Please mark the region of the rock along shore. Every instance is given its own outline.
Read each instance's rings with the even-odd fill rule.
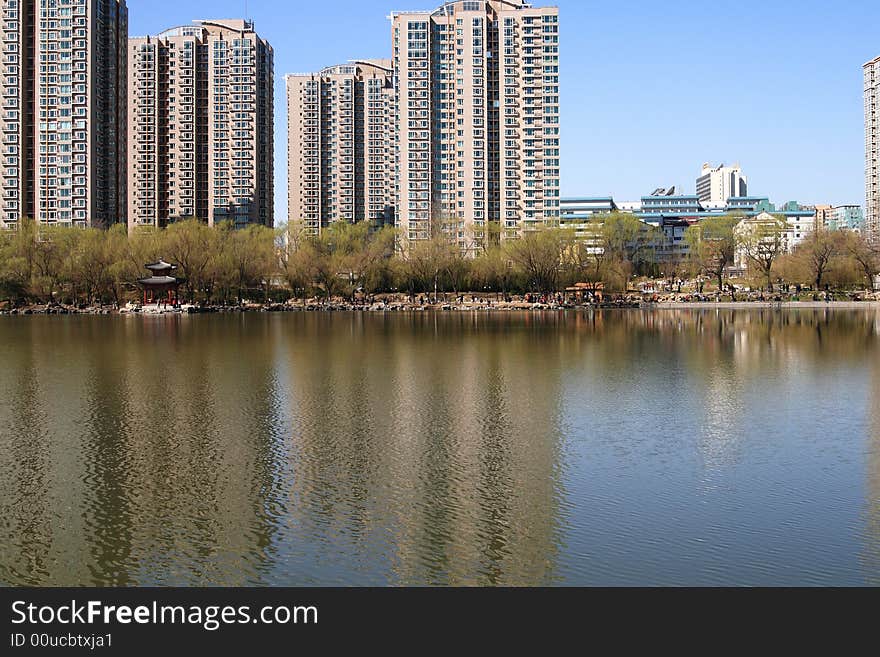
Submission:
[[[374,303],[322,302],[312,300],[305,303],[247,304],[228,306],[196,306],[184,305],[178,308],[149,306],[128,306],[121,308],[113,306],[73,306],[61,304],[31,305],[12,309],[0,307],[0,315],[143,315],[290,312],[372,312],[376,313],[399,312],[508,312],[617,309],[682,310],[815,309],[880,309],[880,301],[801,301],[793,302],[771,301],[717,302],[670,301],[650,302],[627,300],[594,304],[507,302],[486,300],[437,303],[402,301],[383,301]]]

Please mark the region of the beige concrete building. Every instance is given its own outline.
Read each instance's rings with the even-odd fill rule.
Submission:
[[[329,67],[318,73],[296,74],[286,76],[288,132],[288,220],[291,224],[302,222],[311,234],[318,234],[321,229],[336,221],[356,222],[366,220],[387,224],[394,222],[393,92],[390,60],[358,60],[345,65]]]
[[[816,214],[815,219],[815,224],[818,229],[823,229],[828,230],[836,224],[836,209],[832,205],[815,205],[815,210]]]
[[[274,54],[271,46],[257,35],[252,22],[238,19],[197,21],[192,25],[173,28],[153,37],[131,38],[128,51],[130,116],[128,136],[129,162],[128,209],[130,230],[140,226],[164,226],[176,220],[195,217],[212,225],[229,219],[239,228],[251,224],[274,225],[274,107],[273,98]]]
[[[865,124],[866,134],[866,204],[865,227],[866,235],[875,242],[880,242],[880,56],[864,65]]]
[[[500,223],[502,238],[512,238],[559,218],[559,57],[558,8],[534,7],[521,0],[452,1],[431,12],[402,12],[391,14],[396,102],[398,224],[404,241],[427,239],[443,232],[467,249],[478,248],[485,238],[489,222]]]
[[[3,24],[1,70],[3,92],[0,110],[2,137],[2,207],[0,211],[0,228],[14,228],[21,217],[32,217],[47,225],[105,226],[126,221],[126,49],[128,14],[125,0],[0,0]]]

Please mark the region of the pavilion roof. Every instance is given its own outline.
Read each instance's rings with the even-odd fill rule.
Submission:
[[[145,268],[152,271],[170,271],[178,268],[176,266],[166,262],[162,259],[161,259],[155,263],[145,265]]]
[[[179,282],[177,278],[165,276],[155,276],[149,278],[141,279],[137,282],[143,285],[150,286],[173,285]]]

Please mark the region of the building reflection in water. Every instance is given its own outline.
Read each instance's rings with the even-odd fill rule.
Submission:
[[[880,586],[880,351],[875,346],[869,357],[871,365],[871,388],[867,402],[870,413],[870,437],[867,453],[867,522],[866,571],[869,575],[869,585]],[[873,336],[876,340],[880,335],[880,313],[875,320]]]
[[[222,327],[186,325],[186,318],[72,319],[61,324],[35,317],[13,349],[8,349],[0,382],[4,389],[4,411],[20,418],[0,434],[11,447],[11,460],[4,459],[0,480],[10,535],[4,540],[0,579],[15,584],[257,584],[270,557],[273,527],[269,509],[282,487],[273,479],[286,437],[276,426],[277,409],[282,407],[273,389],[273,346],[249,328],[246,335],[227,323]],[[243,338],[249,342],[245,359],[237,348]]]
[[[367,318],[360,316],[343,319],[322,317],[305,326],[307,339],[293,332],[287,337],[286,354],[292,364],[294,405],[299,411],[294,436],[295,460],[293,522],[307,534],[322,538],[307,561],[318,564],[320,581],[415,584],[551,584],[558,539],[559,453],[559,339],[524,327],[513,334],[481,317],[420,315],[412,317]],[[531,365],[537,360],[546,361],[546,367],[536,371]]]
[[[861,561],[864,578],[878,584],[880,564],[880,371],[877,313],[673,311],[523,314],[273,315],[199,317],[21,318],[0,323],[0,512],[0,582],[12,584],[224,584],[378,584],[534,585],[563,583],[650,582],[656,572],[685,579],[698,563],[716,562],[751,582],[756,559],[784,579],[787,564]],[[857,504],[840,493],[849,482],[800,480],[773,460],[790,459],[811,476],[847,475],[854,457],[852,435],[815,436],[800,399],[838,401],[850,429],[868,435],[867,511],[822,544],[787,556],[755,507],[751,488],[786,481],[779,499],[768,500],[809,538],[823,520],[809,517],[819,502],[830,523]],[[871,382],[874,396],[868,404],[858,396]],[[773,427],[759,425],[756,411],[772,418]]]

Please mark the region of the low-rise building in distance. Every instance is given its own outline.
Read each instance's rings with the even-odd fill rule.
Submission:
[[[578,237],[590,235],[590,224],[596,217],[614,212],[632,213],[647,225],[660,229],[664,241],[655,245],[654,250],[658,262],[667,262],[686,258],[690,251],[685,235],[687,229],[707,218],[729,214],[740,215],[745,219],[753,219],[763,215],[781,217],[789,227],[785,237],[786,249],[791,250],[818,228],[833,230],[859,230],[862,223],[861,207],[857,206],[807,206],[791,200],[779,208],[766,197],[746,196],[729,198],[724,205],[716,208],[705,207],[697,195],[677,195],[674,189],[659,189],[635,203],[618,203],[611,197],[580,197],[562,198],[560,206],[560,223],[562,227],[573,229]]]

